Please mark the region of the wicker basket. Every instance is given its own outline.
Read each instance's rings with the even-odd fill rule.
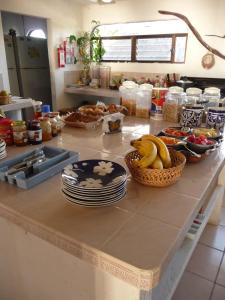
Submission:
[[[185,156],[181,153],[173,149],[169,149],[170,154],[172,163],[172,167],[167,169],[160,170],[147,168],[139,168],[133,164],[133,160],[140,159],[140,155],[137,150],[128,153],[125,157],[125,161],[134,179],[140,183],[149,186],[159,187],[163,187],[168,186],[176,182],[180,177],[185,164],[186,160]]]

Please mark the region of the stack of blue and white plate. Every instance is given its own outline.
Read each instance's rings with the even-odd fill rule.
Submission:
[[[7,155],[6,148],[6,144],[4,140],[2,139],[0,139],[0,160],[6,157]]]
[[[71,202],[82,206],[91,207],[107,206],[115,203],[122,199],[126,195],[126,190],[127,174],[125,169],[120,165],[114,162],[105,160],[87,160],[83,161],[80,161],[65,167],[62,173],[62,192],[64,196],[67,200]]]

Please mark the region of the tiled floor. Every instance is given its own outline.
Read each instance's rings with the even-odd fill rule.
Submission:
[[[191,258],[183,276],[176,290],[172,300],[225,300],[225,197],[224,197],[222,213],[219,226],[207,225],[205,230]]]

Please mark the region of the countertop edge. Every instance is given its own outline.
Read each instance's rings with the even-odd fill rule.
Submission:
[[[22,214],[8,208],[2,204],[0,204],[0,217],[2,217],[16,225],[22,228],[26,231],[48,242],[70,254],[84,261],[89,263],[93,266],[112,275],[129,284],[141,290],[148,291],[154,288],[158,284],[159,280],[159,269],[148,270],[144,270],[140,269],[122,261],[111,256],[101,251],[88,246],[86,244],[75,241],[64,235],[28,218],[24,217]]]

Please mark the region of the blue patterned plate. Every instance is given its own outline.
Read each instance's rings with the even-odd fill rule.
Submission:
[[[114,162],[106,160],[83,160],[85,161],[80,161],[65,167],[62,173],[63,180],[68,178],[72,186],[77,188],[80,190],[100,190],[116,187],[126,181],[127,176],[126,171],[122,166]]]

